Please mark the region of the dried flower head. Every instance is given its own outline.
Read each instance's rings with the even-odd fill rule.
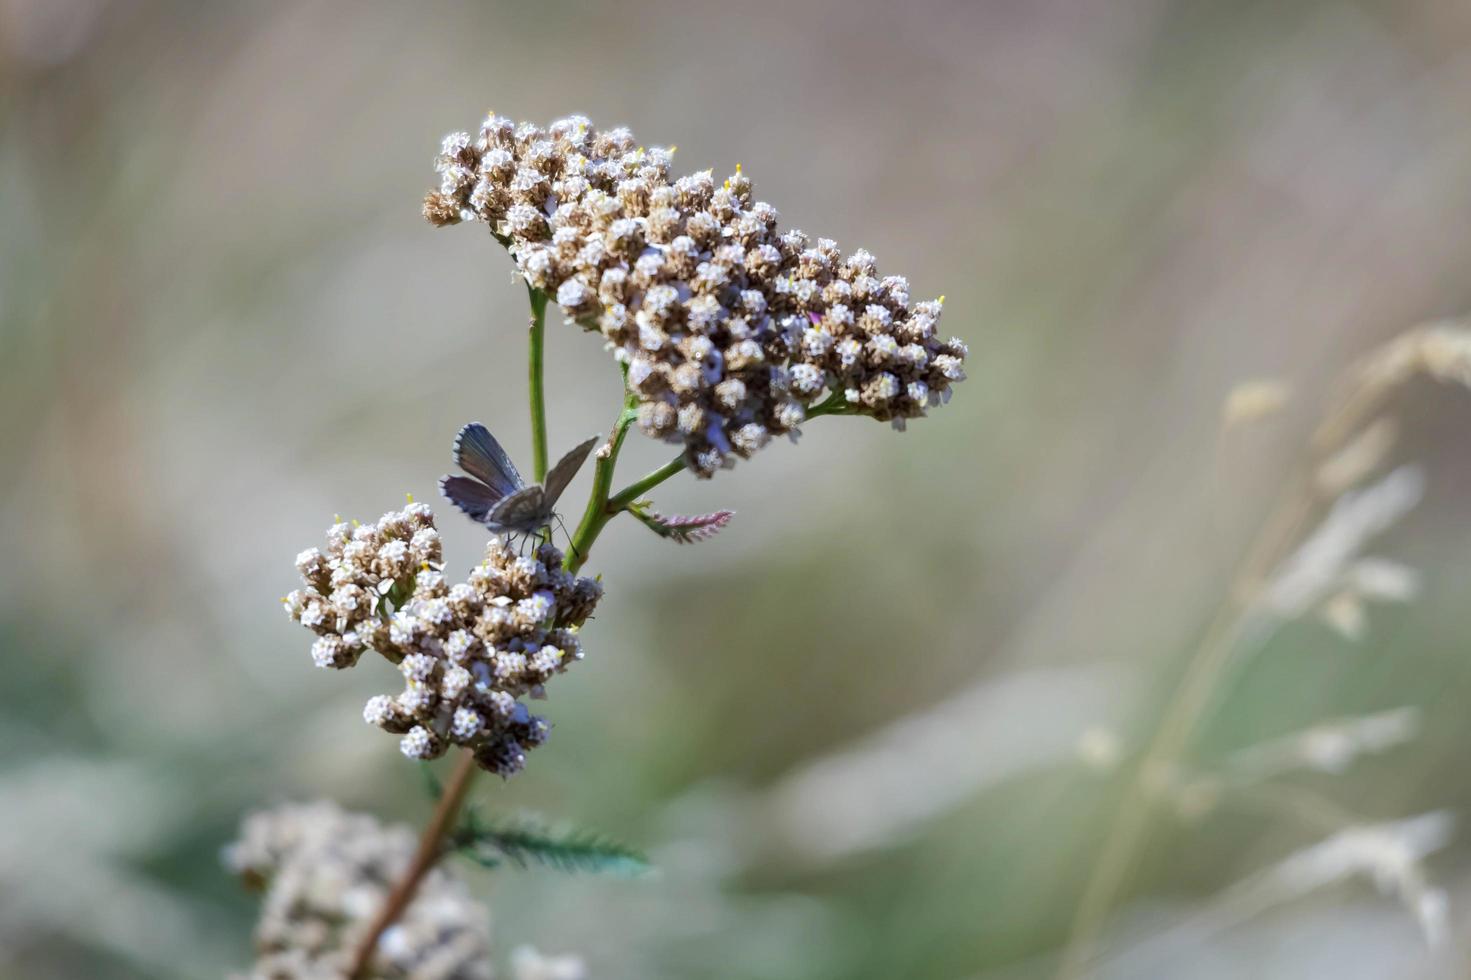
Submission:
[[[1419,709],[1412,707],[1402,707],[1382,712],[1324,721],[1305,730],[1262,742],[1235,753],[1228,762],[1235,775],[1259,779],[1268,778],[1297,769],[1306,769],[1333,774],[1343,773],[1360,757],[1385,752],[1408,743],[1418,736],[1422,727]]]
[[[563,570],[561,551],[546,543],[532,556],[519,556],[499,538],[489,541],[484,562],[463,582],[449,587],[441,571],[439,544],[432,513],[423,504],[411,504],[402,511],[386,513],[376,524],[350,528],[340,522],[328,530],[328,549],[304,551],[296,561],[305,586],[285,597],[288,614],[318,634],[312,657],[321,668],[342,668],[354,665],[365,649],[372,648],[400,667],[405,686],[398,695],[375,695],[364,707],[365,721],[401,737],[401,751],[411,759],[436,759],[452,744],[471,748],[482,768],[506,776],[522,769],[527,751],[545,740],[549,727],[544,719],[530,714],[520,700],[524,696],[543,697],[545,682],[583,656],[577,632],[602,596],[601,584]]]
[[[1284,901],[1356,876],[1369,879],[1382,894],[1399,900],[1416,919],[1428,945],[1435,947],[1447,938],[1448,901],[1445,891],[1431,884],[1425,860],[1451,842],[1456,821],[1449,812],[1435,811],[1400,820],[1351,826],[1291,854],[1277,864],[1255,874],[1229,890],[1223,900],[1239,902],[1248,896],[1255,905]]]
[[[243,823],[240,839],[224,849],[223,862],[251,886],[266,890],[255,938],[259,958],[246,976],[253,980],[341,980],[354,948],[397,879],[411,863],[417,836],[408,827],[384,826],[369,816],[344,812],[331,802],[288,804],[250,814]],[[489,914],[471,898],[463,883],[441,867],[430,872],[398,922],[382,934],[369,965],[370,977],[400,980],[487,980],[491,979]]]
[[[1340,495],[1315,531],[1277,567],[1258,599],[1261,610],[1280,619],[1294,619],[1316,610],[1329,624],[1350,639],[1361,639],[1366,627],[1364,602],[1406,602],[1413,598],[1420,584],[1416,570],[1385,559],[1362,555],[1371,540],[1393,526],[1418,504],[1424,492],[1424,476],[1418,468],[1405,464],[1372,484]]]
[[[435,164],[441,184],[425,198],[424,216],[435,225],[481,220],[509,248],[525,281],[552,297],[570,319],[603,334],[628,371],[628,384],[640,400],[638,420],[646,434],[684,445],[688,467],[703,477],[757,451],[774,436],[794,432],[818,402],[897,425],[948,398],[951,384],[964,379],[965,344],[938,336],[941,301],[911,303],[907,279],[880,275],[873,255],[860,249],[845,258],[831,239],[812,241],[800,231],[779,232],[776,208],[752,198],[752,184],[741,168],[718,185],[709,170],[672,179],[670,150],[639,147],[627,129],[596,131],[585,117],[570,117],[543,128],[490,114],[477,133],[446,136]]]

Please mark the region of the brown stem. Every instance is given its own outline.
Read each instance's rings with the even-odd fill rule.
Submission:
[[[414,898],[423,879],[443,855],[445,840],[454,827],[469,786],[478,769],[472,751],[464,750],[430,820],[422,832],[417,850],[406,873],[396,884],[369,928],[356,947],[346,977],[350,980],[361,980],[366,977],[369,964],[380,937],[399,917]]]

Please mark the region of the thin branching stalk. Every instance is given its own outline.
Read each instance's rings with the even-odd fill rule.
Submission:
[[[461,755],[430,819],[422,832],[416,852],[406,873],[395,885],[381,909],[355,948],[347,973],[348,980],[358,980],[365,977],[374,951],[384,931],[396,921],[414,898],[424,878],[445,852],[470,785],[479,768],[471,751],[465,750]]]
[[[1237,796],[1237,805],[1251,807],[1270,813],[1284,814],[1326,834],[1338,833],[1368,822],[1363,816],[1312,790],[1287,784],[1263,784],[1242,789]]]
[[[1304,455],[1307,465],[1287,481],[1277,503],[1233,577],[1231,588],[1207,627],[1119,805],[1081,899],[1061,959],[1058,980],[1077,980],[1096,959],[1098,942],[1120,893],[1126,888],[1144,843],[1148,840],[1164,788],[1214,704],[1221,679],[1228,667],[1265,642],[1269,631],[1255,630],[1248,614],[1257,591],[1279,561],[1298,543],[1304,530],[1324,502],[1311,477],[1319,464],[1345,441],[1355,421],[1364,416],[1366,400],[1383,398],[1383,391],[1366,393],[1364,384],[1355,383],[1326,415]]]
[[[1115,901],[1128,882],[1141,848],[1152,828],[1160,795],[1213,703],[1221,675],[1236,658],[1247,624],[1243,615],[1259,582],[1296,541],[1318,503],[1307,478],[1291,479],[1271,517],[1266,521],[1234,578],[1232,588],[1206,629],[1123,798],[1083,894],[1062,959],[1059,980],[1073,980],[1082,976],[1097,952],[1097,944]]]
[[[1224,802],[1243,812],[1275,818],[1289,818],[1326,835],[1339,834],[1367,823],[1361,816],[1312,791],[1292,785],[1263,785],[1245,788],[1227,797]],[[1192,913],[1163,935],[1199,935],[1210,932],[1218,933],[1246,920],[1261,910],[1261,905],[1242,893],[1239,885],[1224,896],[1224,903],[1218,902]],[[1158,942],[1161,936],[1154,936],[1107,958],[1104,964],[1110,972],[1140,974],[1137,962],[1152,943]]]

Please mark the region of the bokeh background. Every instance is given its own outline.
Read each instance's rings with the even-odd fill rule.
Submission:
[[[554,685],[554,737],[519,779],[478,788],[483,806],[563,816],[647,850],[660,873],[634,882],[527,872],[473,873],[505,953],[522,943],[583,956],[593,977],[1010,979],[1051,976],[1126,781],[1251,532],[1340,369],[1416,322],[1471,310],[1471,8],[1459,0],[862,2],[361,4],[0,0],[0,977],[209,977],[248,963],[255,906],[217,862],[243,813],[274,801],[320,797],[413,823],[429,811],[419,772],[359,719],[365,697],[394,686],[387,664],[331,675],[310,666],[307,636],[279,612],[297,550],[318,543],[334,512],[371,519],[412,493],[431,500],[457,426],[479,417],[525,458],[523,296],[507,258],[479,228],[431,229],[417,214],[440,137],[495,111],[542,122],[576,111],[678,150],[677,171],[743,166],[788,225],[872,251],[920,297],[947,294],[945,326],[970,342],[969,378],[949,405],[902,435],[861,419],[830,418],[705,484],[682,476],[655,495],[666,511],[737,510],[735,524],[711,543],[680,549],[619,521],[593,555],[609,594],[586,636],[589,659]],[[1297,811],[1205,792],[1162,814],[1109,924],[1102,977],[1462,977],[1471,903],[1471,838],[1451,823],[1471,800],[1467,590],[1471,583],[1471,397],[1426,385],[1397,400],[1401,457],[1424,465],[1426,499],[1374,547],[1423,575],[1413,602],[1375,606],[1357,642],[1305,615],[1224,675],[1188,765],[1206,774],[1264,743],[1333,719],[1407,708],[1404,738],[1337,771],[1272,776],[1273,799],[1326,801],[1351,826],[1439,813],[1424,834],[1375,859],[1410,862],[1449,897],[1443,942],[1428,944],[1418,915],[1343,858],[1315,883],[1272,871],[1332,833]],[[552,450],[610,424],[619,380],[596,341],[558,323],[549,328]],[[1222,404],[1241,381],[1279,378],[1290,398],[1271,418],[1222,431]],[[444,516],[449,565],[470,566],[480,545],[470,524]],[[669,450],[635,436],[624,458],[629,475],[661,463]]]

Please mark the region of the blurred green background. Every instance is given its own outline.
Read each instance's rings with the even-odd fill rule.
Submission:
[[[589,658],[552,687],[554,737],[516,781],[479,785],[484,806],[542,811],[608,832],[651,853],[660,875],[636,881],[468,871],[491,909],[502,955],[521,943],[583,955],[592,977],[1009,979],[1050,976],[1129,769],[1332,377],[1364,350],[1423,319],[1471,310],[1471,7],[1461,1],[1222,3],[1199,0],[567,4],[158,3],[124,0],[0,0],[0,772],[0,977],[208,977],[248,963],[254,907],[216,858],[249,808],[316,796],[417,824],[429,811],[417,770],[360,720],[361,703],[397,679],[385,663],[329,675],[310,666],[308,636],[279,612],[297,550],[317,544],[334,513],[373,519],[412,491],[431,501],[458,425],[483,418],[525,459],[524,298],[503,252],[477,227],[434,231],[417,214],[440,137],[496,112],[544,122],[575,111],[678,151],[677,171],[743,166],[790,225],[872,251],[920,297],[948,294],[944,326],[970,343],[969,377],[950,405],[901,435],[860,419],[829,418],[706,484],[682,476],[655,494],[664,511],[737,510],[735,524],[711,543],[679,549],[626,520],[613,524],[592,558],[608,596],[584,636]],[[1335,773],[1290,773],[1282,781],[1375,822],[1471,803],[1467,588],[1471,583],[1471,400],[1458,390],[1418,388],[1399,401],[1403,456],[1426,466],[1427,499],[1375,548],[1425,575],[1414,603],[1375,607],[1357,644],[1306,618],[1229,676],[1190,760],[1202,767],[1327,718],[1416,707],[1417,737]],[[1222,800],[1191,820],[1162,817],[1109,931],[1105,977],[1464,977],[1471,853],[1460,833],[1423,864],[1449,898],[1449,940],[1430,950],[1409,910],[1362,878],[1222,915],[1227,888],[1325,836],[1322,827]],[[553,452],[612,422],[619,379],[595,340],[557,322],[548,330]],[[1223,438],[1220,407],[1236,383],[1266,376],[1291,384],[1286,411]],[[442,514],[451,570],[479,558],[475,528]],[[630,476],[663,461],[669,449],[635,436],[623,457]]]

